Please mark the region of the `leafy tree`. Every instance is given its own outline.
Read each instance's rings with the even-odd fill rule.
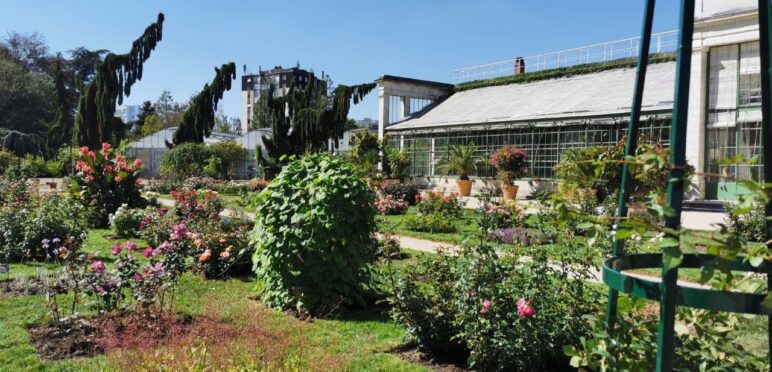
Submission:
[[[38,33],[21,33],[13,31],[8,33],[8,36],[2,41],[0,41],[0,52],[18,63],[28,71],[39,73],[45,73],[48,71],[50,60],[49,50],[46,42],[42,35]]]
[[[65,67],[66,62],[62,57],[60,53],[53,62],[54,76],[54,83],[56,94],[56,112],[53,121],[48,129],[47,138],[47,145],[49,149],[56,149],[62,146],[71,144],[71,137],[74,121],[72,108],[74,104],[72,97],[66,86],[67,82]]]
[[[152,114],[144,119],[144,125],[141,126],[141,130],[140,134],[144,137],[155,133],[163,128],[163,124],[161,118],[156,114]]]
[[[209,147],[214,157],[219,159],[217,170],[217,174],[225,178],[230,179],[233,175],[233,173],[240,164],[248,155],[248,151],[243,148],[240,143],[233,141],[222,141],[210,145]]]
[[[126,54],[116,54],[110,53],[96,67],[96,73],[93,80],[85,86],[80,97],[75,126],[77,139],[79,144],[96,148],[103,142],[117,142],[120,133],[114,130],[123,128],[121,120],[114,117],[116,105],[122,104],[124,95],[128,96],[134,83],[142,78],[143,64],[149,57],[162,37],[163,14],[159,13],[157,21],[146,28],[142,36],[135,40],[130,51]]]
[[[173,147],[164,153],[161,159],[159,170],[160,174],[165,177],[180,181],[186,178],[196,176],[201,176],[204,168],[212,154],[211,149],[203,144],[199,143],[185,143]]]
[[[287,95],[279,97],[275,96],[275,86],[271,85],[265,97],[263,110],[271,129],[271,135],[262,137],[269,156],[275,160],[287,155],[295,155],[307,152],[315,152],[327,149],[329,139],[334,140],[336,148],[345,130],[351,103],[357,104],[377,85],[373,83],[350,86],[339,85],[328,95],[327,80],[321,80],[311,74],[305,87],[299,87],[295,81],[291,82]]]
[[[54,116],[54,87],[45,75],[34,73],[25,69],[22,65],[6,58],[0,58],[0,145],[20,156],[28,153],[41,154],[45,151],[45,135],[47,126]]]
[[[216,117],[215,120],[215,125],[213,131],[216,132],[231,134],[241,134],[241,122],[239,118],[232,118],[227,116],[223,114]]]
[[[135,134],[140,133],[144,133],[143,127],[148,117],[156,114],[156,110],[151,101],[144,101],[140,107],[139,113],[137,116],[137,120],[134,124],[133,131]]]
[[[222,99],[224,92],[230,90],[232,83],[236,76],[236,68],[235,63],[231,62],[227,64],[223,64],[220,68],[215,68],[215,77],[210,84],[205,84],[202,91],[191,100],[191,104],[185,112],[182,124],[178,127],[173,136],[173,144],[175,145],[186,142],[193,142],[202,143],[205,137],[210,136],[215,124],[215,112],[217,108],[218,102]]]

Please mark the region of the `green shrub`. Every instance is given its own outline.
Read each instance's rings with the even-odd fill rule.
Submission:
[[[294,307],[300,311],[318,315],[327,313],[342,303],[364,302],[363,295],[369,280],[368,263],[374,259],[376,244],[373,234],[376,229],[375,217],[374,194],[365,181],[356,176],[351,164],[328,155],[307,155],[300,159],[291,161],[259,196],[252,242],[256,250],[253,259],[255,272],[265,286],[260,298],[271,306],[282,308]]]
[[[65,196],[52,194],[44,196],[23,196],[7,202],[0,206],[0,258],[3,262],[26,260],[55,260],[59,258],[55,250],[66,244],[69,250],[77,250],[81,243],[87,231],[86,219],[83,207],[74,200]],[[18,188],[25,188],[23,180],[10,187]],[[4,188],[3,192],[15,193],[12,189]]]
[[[620,311],[615,332],[610,336],[603,321],[594,316],[584,317],[594,328],[592,337],[583,340],[578,348],[570,346],[564,351],[571,357],[570,366],[584,370],[642,371],[655,369],[658,321],[656,308],[652,308],[650,302],[622,297],[619,305]],[[675,349],[673,364],[675,370],[692,371],[759,371],[768,369],[768,358],[753,355],[744,349],[739,339],[728,336],[738,331],[739,318],[735,314],[724,312],[710,312],[706,310],[678,307],[676,315]]]
[[[125,204],[132,208],[141,208],[147,205],[146,200],[141,197],[141,181],[139,177],[142,169],[142,163],[139,158],[130,163],[123,155],[119,154],[107,143],[103,143],[101,150],[95,152],[84,146],[80,149],[75,167],[77,173],[72,178],[71,193],[74,197],[79,198],[89,211],[89,222],[96,227],[108,227],[108,216],[117,210],[121,205]]]
[[[406,202],[410,205],[416,205],[419,192],[418,186],[414,184],[406,183],[399,183],[395,184],[391,183],[386,183],[382,186],[381,190],[384,195],[392,195],[395,199],[402,200]]]
[[[448,218],[458,218],[462,216],[463,212],[463,208],[458,198],[458,194],[454,193],[448,194],[446,195],[441,192],[437,192],[429,191],[418,197],[419,201],[418,206],[419,211],[423,214],[439,213],[444,215]]]
[[[458,231],[450,218],[446,215],[438,212],[433,213],[407,216],[404,220],[405,227],[409,230],[420,232],[441,233],[450,233]]]
[[[731,205],[725,205],[725,211],[727,215],[726,222],[729,232],[747,241],[760,242],[766,241],[765,226],[766,217],[765,216],[765,205],[758,201],[754,200],[751,209],[746,214],[735,214],[731,211],[735,208]]]
[[[206,145],[197,143],[185,143],[177,145],[165,152],[161,159],[159,173],[163,176],[177,181],[181,181],[189,177],[197,177],[203,175],[203,170],[212,154],[212,152]]]
[[[135,209],[129,208],[127,204],[123,204],[113,213],[109,215],[109,221],[110,227],[115,235],[122,238],[130,238],[138,236],[139,229],[139,225],[142,220],[149,212],[142,209]]]
[[[463,249],[458,256],[445,256],[431,257],[414,268],[408,269],[407,277],[399,281],[390,300],[394,319],[403,324],[422,349],[439,359],[467,355],[469,366],[475,370],[562,370],[569,361],[563,354],[563,346],[576,344],[590,333],[590,326],[577,320],[585,312],[594,310],[597,304],[590,300],[601,293],[589,293],[582,279],[587,273],[575,263],[567,263],[562,267],[555,267],[548,260],[543,250],[529,252],[533,260],[523,262],[513,255],[499,256],[493,247],[481,246],[473,249]]]

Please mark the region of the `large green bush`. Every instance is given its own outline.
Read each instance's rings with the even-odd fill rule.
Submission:
[[[208,163],[208,159],[213,155],[211,149],[204,144],[194,143],[184,143],[176,146],[165,152],[161,159],[159,173],[163,176],[177,181],[181,181],[189,177],[195,177],[203,175],[204,168]]]
[[[373,260],[377,243],[374,237],[376,208],[373,203],[374,195],[364,180],[356,176],[351,164],[328,155],[307,155],[300,159],[291,161],[260,195],[252,241],[256,251],[253,258],[255,272],[264,285],[261,299],[271,306],[282,308],[294,307],[300,311],[316,315],[325,314],[341,304],[364,301],[363,295],[369,279],[368,263]]]

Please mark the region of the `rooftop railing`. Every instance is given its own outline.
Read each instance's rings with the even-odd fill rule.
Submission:
[[[605,62],[623,58],[634,58],[638,55],[639,37],[630,38],[537,55],[524,57],[525,72],[533,72],[590,63]],[[457,69],[452,71],[452,81],[456,84],[466,82],[515,75],[516,58],[509,60]],[[676,30],[652,34],[650,52],[655,53],[673,52],[676,50],[678,33]]]

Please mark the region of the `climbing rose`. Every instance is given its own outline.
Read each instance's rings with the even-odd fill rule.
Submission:
[[[483,302],[482,307],[480,311],[480,314],[484,314],[488,312],[491,306],[491,301],[487,299],[486,298]]]

